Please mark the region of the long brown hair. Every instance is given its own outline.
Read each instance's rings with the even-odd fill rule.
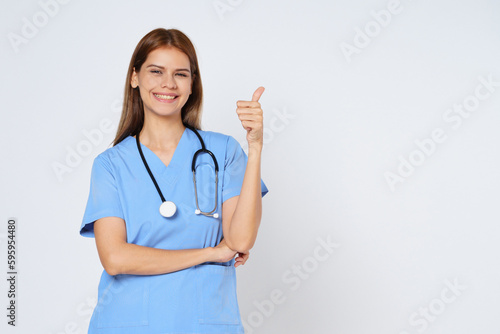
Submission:
[[[148,33],[141,39],[136,47],[131,59],[128,70],[125,86],[123,107],[121,117],[113,145],[114,146],[130,135],[135,136],[141,131],[144,124],[144,111],[143,104],[140,94],[139,87],[131,88],[131,78],[134,67],[137,73],[140,71],[150,52],[162,47],[169,46],[177,48],[188,56],[190,63],[192,79],[192,92],[181,111],[181,117],[184,124],[201,130],[201,123],[202,101],[203,95],[201,78],[195,49],[189,38],[183,33],[176,29],[170,29],[158,28]]]

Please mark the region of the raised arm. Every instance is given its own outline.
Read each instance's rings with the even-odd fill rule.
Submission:
[[[237,101],[237,113],[242,125],[247,132],[248,150],[248,158],[240,194],[225,201],[222,207],[222,215],[223,233],[229,247],[241,253],[247,253],[253,246],[256,240],[257,234],[261,219],[262,211],[261,182],[261,155],[263,144],[263,112],[259,102],[260,97],[264,91],[264,87],[259,87],[254,93],[251,101]]]

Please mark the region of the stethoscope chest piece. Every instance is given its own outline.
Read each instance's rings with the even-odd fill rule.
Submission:
[[[164,217],[169,218],[173,216],[175,214],[176,210],[176,205],[171,201],[164,201],[160,206],[159,210],[161,215]]]

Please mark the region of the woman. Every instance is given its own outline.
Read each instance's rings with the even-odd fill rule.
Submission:
[[[254,244],[261,218],[261,198],[269,191],[259,176],[263,135],[262,110],[258,101],[265,88],[259,86],[250,101],[238,101],[236,111],[247,134],[248,157],[233,137],[214,132],[200,130],[202,84],[195,49],[187,36],[175,29],[159,29],[149,32],[138,44],[131,59],[126,82],[123,110],[113,147],[109,148],[95,158],[92,169],[90,192],[80,231],[81,236],[95,237],[99,258],[104,268],[98,288],[98,301],[91,319],[88,333],[244,333],[237,301],[235,268],[245,263]],[[201,150],[192,164],[193,155],[204,146],[213,153]]]

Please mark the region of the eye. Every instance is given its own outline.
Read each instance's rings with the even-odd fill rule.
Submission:
[[[178,73],[176,74],[183,77],[187,77],[187,75],[183,73]]]
[[[157,74],[161,74],[161,71],[157,70],[152,70],[149,72]]]

